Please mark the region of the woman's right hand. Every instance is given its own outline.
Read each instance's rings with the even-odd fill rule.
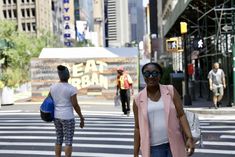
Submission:
[[[80,118],[80,128],[83,128],[84,126],[84,118],[82,118],[84,117]]]
[[[186,147],[188,156],[190,156],[194,153],[195,147],[194,141],[193,138],[188,138],[186,142]]]

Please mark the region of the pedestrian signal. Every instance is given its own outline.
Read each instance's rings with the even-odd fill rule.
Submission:
[[[182,43],[180,38],[176,37],[168,39],[166,41],[166,51],[171,52],[177,52],[182,49]]]

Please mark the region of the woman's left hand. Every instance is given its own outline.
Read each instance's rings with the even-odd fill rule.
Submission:
[[[188,156],[190,156],[194,153],[195,147],[194,141],[193,138],[188,138],[186,142],[186,147]]]
[[[84,118],[82,118],[84,117],[80,118],[80,128],[83,128],[84,126]]]

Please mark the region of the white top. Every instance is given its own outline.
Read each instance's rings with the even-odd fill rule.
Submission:
[[[162,100],[160,97],[159,101],[153,101],[148,98],[148,115],[150,130],[150,145],[153,146],[164,144],[164,143],[168,143],[168,138],[166,122],[165,116],[164,105]]]
[[[212,79],[212,84],[218,86],[222,86],[223,84],[223,79],[225,76],[224,71],[221,69],[217,69],[217,71],[216,71],[213,69],[209,72],[208,77],[210,79]]]
[[[77,89],[73,86],[68,83],[60,83],[62,82],[54,84],[50,87],[50,92],[53,99],[54,100],[55,108],[54,114],[55,118],[64,119],[72,119],[74,118],[73,107],[71,101],[71,96],[77,94]]]

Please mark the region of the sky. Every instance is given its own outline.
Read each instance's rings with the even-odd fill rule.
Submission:
[[[147,6],[145,5],[150,1],[148,0],[143,0],[143,6]]]

